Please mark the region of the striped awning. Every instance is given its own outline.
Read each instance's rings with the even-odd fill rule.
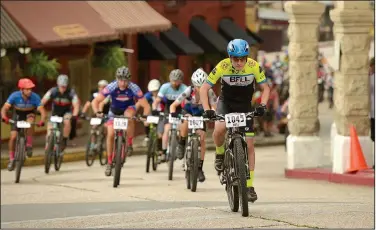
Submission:
[[[162,31],[168,30],[172,25],[170,21],[161,15],[150,6],[147,2],[143,1],[88,1],[89,4],[101,15],[103,20],[107,23],[120,34],[129,34]]]
[[[27,40],[26,36],[22,33],[20,29],[12,20],[2,6],[1,7],[1,35],[0,33],[1,39],[1,47],[4,48],[18,47],[27,44]]]
[[[93,42],[109,41],[118,39],[118,35],[115,30],[110,27],[107,23],[102,20],[100,15],[85,1],[1,1],[1,5],[9,15],[22,29],[28,35],[30,47],[55,46],[63,46],[81,44],[89,44]]]

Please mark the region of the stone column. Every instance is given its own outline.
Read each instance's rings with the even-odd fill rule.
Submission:
[[[316,167],[321,165],[323,157],[323,147],[322,142],[318,135],[319,130],[318,111],[318,85],[317,80],[318,58],[318,28],[321,16],[325,8],[324,4],[312,1],[289,1],[285,3],[285,10],[289,15],[289,25],[288,29],[289,43],[288,49],[289,51],[289,78],[290,83],[289,114],[290,116],[288,125],[290,133],[287,139],[287,169],[305,168]]]
[[[333,173],[345,173],[349,165],[350,141],[350,125],[354,125],[361,143],[363,152],[369,166],[373,165],[372,143],[369,136],[370,129],[369,112],[369,79],[368,75],[370,40],[370,31],[373,24],[374,17],[368,1],[337,1],[335,9],[330,12],[331,19],[334,23],[334,35],[335,41],[340,43],[340,51],[339,70],[335,72],[334,89],[335,121],[336,132],[332,141]]]

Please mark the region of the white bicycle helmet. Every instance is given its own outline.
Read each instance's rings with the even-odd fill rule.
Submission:
[[[98,86],[107,86],[108,84],[109,83],[105,80],[101,80],[98,82]]]
[[[160,87],[161,84],[160,84],[159,80],[155,79],[152,79],[148,84],[148,91],[157,91]]]
[[[62,74],[58,76],[57,80],[57,84],[58,86],[62,86],[64,87],[68,86],[69,80],[67,75]]]
[[[184,73],[179,69],[175,69],[171,71],[169,77],[170,80],[173,81],[179,81],[177,80],[183,81],[184,75]]]
[[[205,72],[202,68],[200,68],[196,70],[192,75],[191,80],[192,84],[196,87],[201,87],[204,82],[205,82],[208,75]]]

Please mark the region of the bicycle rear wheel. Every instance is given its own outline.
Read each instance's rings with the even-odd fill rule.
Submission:
[[[242,216],[246,217],[249,216],[248,202],[247,191],[246,182],[247,178],[246,165],[246,161],[244,148],[242,143],[242,139],[240,137],[236,137],[234,140],[233,150],[235,158],[236,166],[235,170],[237,171],[236,175],[238,175],[238,186],[240,199],[240,203],[242,208]]]
[[[122,155],[123,145],[123,141],[121,137],[117,137],[116,139],[115,162],[115,172],[113,184],[113,187],[117,187],[119,185],[121,172],[122,166]]]
[[[15,156],[15,160],[16,174],[15,183],[19,183],[21,172],[24,163],[25,157],[25,138],[23,137],[19,137]]]

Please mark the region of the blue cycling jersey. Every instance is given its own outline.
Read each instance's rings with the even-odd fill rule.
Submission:
[[[146,100],[147,100],[149,104],[151,104],[155,101],[154,100],[152,93],[150,92],[151,91],[147,92],[144,96]]]
[[[21,91],[15,91],[17,92],[13,92],[8,98],[6,102],[7,103],[11,105],[17,110],[26,111],[30,111],[35,109],[40,106],[41,106],[41,99],[39,95],[33,92],[31,94],[29,98],[25,100],[24,99],[22,96],[22,95]]]
[[[182,94],[187,87],[185,84],[181,84],[178,89],[176,89],[172,88],[171,83],[166,83],[162,85],[158,93],[158,97],[162,98],[162,100],[166,103],[167,107],[167,108],[177,99],[180,94]]]
[[[138,85],[135,84],[131,82],[128,83],[128,87],[124,90],[120,90],[118,86],[117,80],[114,80],[114,81],[107,85],[101,92],[101,94],[105,97],[109,96],[110,95],[112,100],[111,105],[111,109],[118,110],[125,110],[130,106],[135,105],[137,99],[140,99],[144,97],[143,93]]]

